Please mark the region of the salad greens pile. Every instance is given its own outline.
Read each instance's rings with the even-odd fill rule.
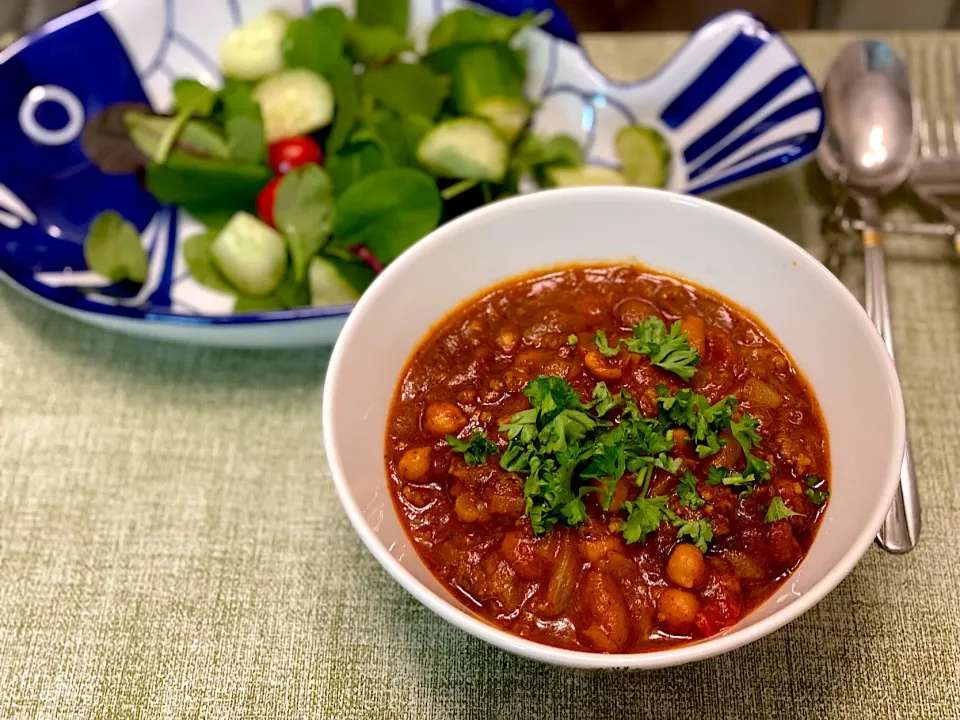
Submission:
[[[545,187],[591,184],[665,184],[670,150],[655,130],[628,126],[616,139],[622,170],[585,165],[582,148],[569,136],[542,137],[528,131],[533,107],[524,95],[527,57],[516,41],[522,30],[547,22],[550,13],[510,18],[463,8],[439,18],[420,54],[408,36],[409,0],[358,0],[356,17],[350,19],[338,7],[325,7],[296,20],[275,9],[233,31],[222,43],[220,57],[225,83],[218,91],[186,77],[175,82],[172,115],[160,115],[134,108],[122,114],[129,139],[143,157],[143,184],[162,203],[180,206],[209,229],[185,242],[184,257],[196,282],[237,297],[236,312],[354,302],[379,270],[446,219],[484,203],[516,194],[526,176]],[[111,211],[94,220],[84,249],[88,268],[112,280],[145,281],[147,260],[134,227]]]

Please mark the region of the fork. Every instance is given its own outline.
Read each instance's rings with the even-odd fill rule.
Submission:
[[[960,227],[960,104],[960,54],[954,44],[912,45],[907,59],[913,71],[915,82],[914,100],[919,132],[919,157],[910,181],[911,188],[920,199],[937,208],[953,226]],[[960,234],[955,234],[954,241],[960,251]]]

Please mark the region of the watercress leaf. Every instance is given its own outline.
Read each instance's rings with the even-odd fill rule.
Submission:
[[[97,216],[91,224],[83,248],[85,260],[89,269],[115,282],[125,280],[141,283],[145,281],[148,268],[148,257],[141,244],[139,233],[134,225],[114,211],[105,211]]]
[[[199,283],[211,289],[235,295],[236,291],[217,269],[210,254],[210,246],[218,234],[219,230],[210,230],[193,236],[185,241],[183,247],[183,256],[191,276]]]
[[[240,83],[228,83],[221,93],[223,105],[223,118],[230,157],[239,161],[253,163],[265,162],[267,149],[262,113],[259,104],[252,98],[250,86]]]
[[[780,496],[774,496],[771,501],[765,514],[764,519],[764,523],[771,523],[791,517],[803,515],[792,510],[786,505]]]
[[[229,157],[229,150],[226,142],[217,128],[210,122],[198,120],[191,120],[184,125],[173,147],[191,154],[225,159]],[[173,122],[173,118],[153,115],[135,110],[124,112],[123,119],[127,137],[145,157],[154,157],[159,143]]]
[[[175,150],[165,163],[149,166],[146,171],[146,187],[160,203],[179,205],[198,218],[214,215],[228,217],[239,211],[255,212],[255,203],[258,193],[270,180],[272,176],[268,167],[262,165],[198,157]]]
[[[486,44],[466,48],[458,54],[452,68],[452,95],[453,105],[460,113],[477,115],[485,101],[493,99],[524,99],[525,68],[517,63],[515,55],[506,45],[496,44]]]
[[[352,60],[360,64],[371,65],[391,60],[404,52],[414,51],[414,43],[393,28],[385,25],[378,26],[362,24],[348,21],[346,27],[346,45],[347,51]]]
[[[343,248],[363,244],[384,264],[389,263],[407,248],[436,227],[442,213],[442,200],[433,178],[419,171],[405,168],[392,168],[378,171],[351,186],[339,197],[334,224],[335,243]]]
[[[395,63],[368,70],[361,78],[361,89],[381,104],[398,112],[420,115],[430,119],[436,118],[444,101],[450,92],[450,80],[422,64]]]
[[[459,9],[443,15],[432,28],[428,42],[428,50],[433,51],[441,48],[468,43],[489,42],[499,42],[506,43],[527,26],[543,24],[549,20],[549,14],[545,13],[537,16],[528,11],[516,17],[509,17],[497,14],[481,13],[472,9]]]
[[[326,76],[337,61],[342,57],[346,34],[346,18],[340,7],[322,7],[308,17],[291,21],[287,27],[282,46],[285,65],[289,68],[307,68],[319,74]]]
[[[359,23],[366,25],[388,25],[402,35],[406,34],[410,17],[409,0],[357,0],[356,18]]]
[[[341,56],[331,67],[325,76],[330,84],[334,94],[336,111],[333,123],[326,141],[326,155],[330,157],[337,153],[347,140],[353,131],[357,121],[358,103],[357,80],[351,63]]]
[[[327,160],[326,169],[330,176],[332,182],[335,195],[339,195],[352,185],[371,174],[392,164],[386,155],[381,145],[373,140],[360,140],[347,143],[338,152]]]
[[[256,313],[277,311],[286,309],[283,303],[274,295],[270,295],[263,297],[255,297],[242,295],[237,297],[234,307],[234,313],[238,314],[247,313]]]
[[[311,305],[310,285],[307,279],[297,280],[292,262],[287,267],[284,277],[277,289],[273,292],[273,296],[285,309],[294,309]]]
[[[303,281],[311,258],[319,251],[329,238],[333,225],[334,205],[332,184],[328,175],[321,167],[311,163],[291,171],[284,176],[278,185],[274,207],[274,221],[276,226],[284,235],[288,243],[296,280]]]
[[[178,112],[187,112],[196,117],[209,117],[213,111],[217,98],[217,93],[196,80],[188,78],[180,78],[173,84],[174,102],[175,107]]]

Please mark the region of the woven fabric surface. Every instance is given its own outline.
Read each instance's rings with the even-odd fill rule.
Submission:
[[[893,557],[873,547],[845,582],[816,607],[774,635],[722,657],[677,669],[641,674],[568,671],[527,662],[487,646],[446,624],[407,595],[365,551],[340,509],[325,462],[320,415],[327,350],[241,352],[162,345],[107,333],[58,316],[5,287],[0,288],[0,718],[270,718],[439,718],[960,718],[960,534],[956,530],[960,495],[960,341],[960,263],[948,242],[894,237],[890,242],[889,274],[901,373],[924,510],[923,543],[911,554]],[[809,167],[724,198],[822,256],[819,219],[827,193]],[[627,81],[658,65],[681,40],[680,36],[589,37],[589,49],[608,74]],[[819,74],[846,37],[810,34],[791,38],[814,72]],[[862,293],[861,257],[849,245],[842,279],[858,294]],[[913,37],[942,43],[949,35]],[[895,199],[891,212],[909,214]]]

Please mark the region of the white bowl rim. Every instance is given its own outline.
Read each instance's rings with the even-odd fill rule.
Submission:
[[[331,355],[325,382],[322,419],[326,453],[336,490],[354,528],[362,541],[389,574],[419,601],[456,627],[503,650],[546,663],[578,668],[651,669],[670,667],[711,657],[739,648],[779,629],[818,603],[848,575],[871,545],[884,520],[896,490],[906,437],[903,398],[896,368],[874,326],[853,294],[824,266],[801,247],[768,226],[728,208],[705,199],[661,190],[631,187],[590,187],[548,190],[487,205],[443,225],[402,254],[379,276],[363,295],[345,325]],[[798,265],[821,276],[840,291],[841,303],[872,331],[865,336],[879,358],[895,411],[894,442],[890,445],[885,484],[871,517],[839,562],[798,599],[756,623],[743,628],[675,648],[634,653],[606,654],[562,649],[515,636],[484,621],[432,593],[390,554],[369,526],[349,490],[340,453],[334,442],[334,411],[342,356],[366,313],[387,283],[380,280],[403,274],[435,245],[455,240],[461,230],[522,204],[532,213],[540,205],[554,201],[562,193],[572,202],[593,197],[632,199],[647,196],[663,202],[681,202],[715,214],[719,222],[739,224],[743,232],[759,242],[781,245]],[[763,322],[762,312],[755,315]]]

